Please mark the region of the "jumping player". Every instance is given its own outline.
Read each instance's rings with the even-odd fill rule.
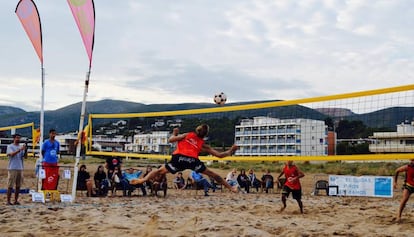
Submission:
[[[200,173],[202,173],[215,179],[219,183],[220,183],[233,192],[237,192],[237,190],[232,188],[222,177],[206,167],[203,162],[199,160],[199,152],[206,152],[219,158],[223,158],[227,156],[230,156],[239,148],[235,145],[226,151],[220,152],[205,144],[204,138],[208,135],[209,130],[209,126],[205,124],[201,124],[196,128],[194,132],[179,134],[179,129],[174,127],[173,133],[169,140],[172,143],[177,142],[177,149],[173,152],[171,160],[166,164],[155,170],[151,171],[148,175],[141,179],[137,179],[136,184],[141,184],[149,180],[158,175],[163,174],[170,173],[174,174],[185,169],[190,169]]]
[[[400,172],[404,172],[406,173],[406,177],[405,182],[403,186],[403,190],[402,199],[401,199],[399,208],[396,220],[399,224],[401,221],[402,212],[411,194],[414,193],[414,159],[411,159],[409,164],[400,167],[396,169],[394,179],[394,189],[398,188],[397,187],[398,176]]]
[[[283,175],[285,175],[286,179],[286,181],[283,188],[282,195],[282,200],[283,206],[280,211],[283,211],[286,207],[286,200],[289,196],[290,193],[292,193],[292,197],[296,200],[300,209],[300,211],[303,215],[303,204],[301,200],[302,194],[301,185],[299,179],[305,176],[303,172],[295,165],[294,166],[293,161],[286,161],[286,164],[279,176],[278,179]]]

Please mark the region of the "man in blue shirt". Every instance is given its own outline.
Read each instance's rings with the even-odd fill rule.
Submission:
[[[202,174],[195,171],[192,171],[191,174],[192,179],[193,179],[197,186],[200,186],[204,188],[204,190],[205,196],[209,196],[208,194],[209,188],[213,188],[211,184],[208,181],[208,180],[203,177]],[[214,193],[214,188],[213,191]]]
[[[23,159],[25,155],[26,149],[26,145],[20,146],[20,140],[21,136],[18,134],[13,134],[13,143],[7,146],[7,156],[9,157],[8,172],[8,178],[7,201],[7,205],[17,205],[21,204],[18,201],[19,194],[22,181],[22,173],[24,168],[23,163]],[[15,199],[14,204],[11,203],[11,194],[14,185],[15,187]]]
[[[60,151],[60,144],[56,139],[55,141],[56,131],[53,129],[52,128],[49,132],[49,139],[44,142],[42,146],[42,151],[43,161],[44,163],[57,165],[58,161],[58,155]]]
[[[46,174],[46,178],[43,180],[42,187],[43,190],[57,190],[59,172],[58,161],[58,157],[60,150],[60,143],[55,139],[56,133],[56,129],[51,129],[49,132],[49,139],[44,142],[42,146],[42,154],[43,160],[42,164]]]
[[[128,168],[123,174],[123,177],[127,180],[129,185],[128,196],[131,196],[131,191],[132,193],[135,187],[139,187],[141,190],[143,194],[143,196],[146,196],[147,194],[145,186],[142,184],[133,184],[135,180],[136,180],[141,176],[142,172],[141,170],[135,169],[131,167],[132,168]]]

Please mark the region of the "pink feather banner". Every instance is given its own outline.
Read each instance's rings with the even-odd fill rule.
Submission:
[[[33,46],[40,60],[43,66],[42,38],[41,24],[40,20],[39,13],[35,4],[32,0],[20,0],[16,7],[15,13],[16,13],[24,29],[32,43]]]
[[[86,50],[89,58],[89,68],[92,64],[92,55],[94,44],[95,22],[95,13],[94,4],[93,0],[67,0],[79,30]]]

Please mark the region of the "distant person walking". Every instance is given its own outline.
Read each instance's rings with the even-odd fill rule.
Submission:
[[[199,153],[203,151],[217,157],[222,158],[232,155],[238,148],[235,144],[226,151],[220,152],[205,144],[204,138],[208,135],[209,127],[207,124],[202,124],[196,127],[194,132],[179,134],[179,128],[174,128],[172,135],[169,139],[169,143],[177,142],[177,147],[173,154],[171,159],[169,162],[158,169],[154,170],[143,178],[138,180],[138,183],[143,183],[153,178],[158,175],[163,175],[169,173],[174,174],[187,168],[214,178],[217,182],[222,184],[230,190],[237,193],[237,189],[233,189],[221,176],[207,168],[199,159]]]
[[[303,172],[295,165],[294,166],[293,161],[286,161],[286,164],[283,169],[278,178],[279,179],[283,174],[286,178],[286,181],[283,188],[282,195],[282,200],[283,206],[281,209],[282,212],[286,207],[286,200],[289,196],[290,193],[292,193],[292,197],[296,200],[300,209],[300,211],[303,215],[303,204],[301,199],[302,195],[302,191],[300,181],[299,179],[305,176]]]
[[[43,160],[42,165],[45,170],[46,177],[42,183],[42,190],[56,190],[58,185],[59,172],[58,161],[58,156],[60,152],[60,143],[55,139],[56,133],[56,129],[50,129],[49,134],[49,138],[43,143],[42,148],[42,154]]]
[[[414,159],[411,159],[409,164],[400,167],[396,169],[394,179],[394,189],[396,189],[398,180],[399,173],[404,172],[405,172],[405,181],[403,185],[403,191],[401,200],[397,215],[396,220],[400,224],[401,220],[402,213],[412,193],[414,193]]]
[[[7,205],[20,205],[18,200],[20,189],[22,183],[23,177],[23,168],[24,170],[23,160],[25,156],[26,150],[26,146],[25,144],[21,146],[20,143],[21,135],[17,134],[13,134],[13,143],[7,146],[7,150],[6,152],[9,159],[8,168],[8,178],[7,201]],[[15,192],[14,199],[14,203],[11,203],[11,196],[13,189],[15,186],[14,194]]]

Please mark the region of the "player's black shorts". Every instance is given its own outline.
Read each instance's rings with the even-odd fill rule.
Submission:
[[[406,184],[405,185],[404,183],[403,188],[408,190],[410,194],[414,193],[414,187],[410,185]]]
[[[293,199],[297,200],[301,200],[302,192],[301,192],[302,190],[301,189],[297,190],[294,190],[285,185],[283,188],[282,194],[286,195],[286,197],[289,197],[289,194],[292,193],[292,195]]]
[[[173,174],[177,173],[177,172],[189,169],[196,171],[196,172],[201,173],[206,170],[206,167],[203,162],[202,162],[198,159],[178,154],[174,154],[176,155],[173,155],[171,160],[166,164],[166,168]]]

